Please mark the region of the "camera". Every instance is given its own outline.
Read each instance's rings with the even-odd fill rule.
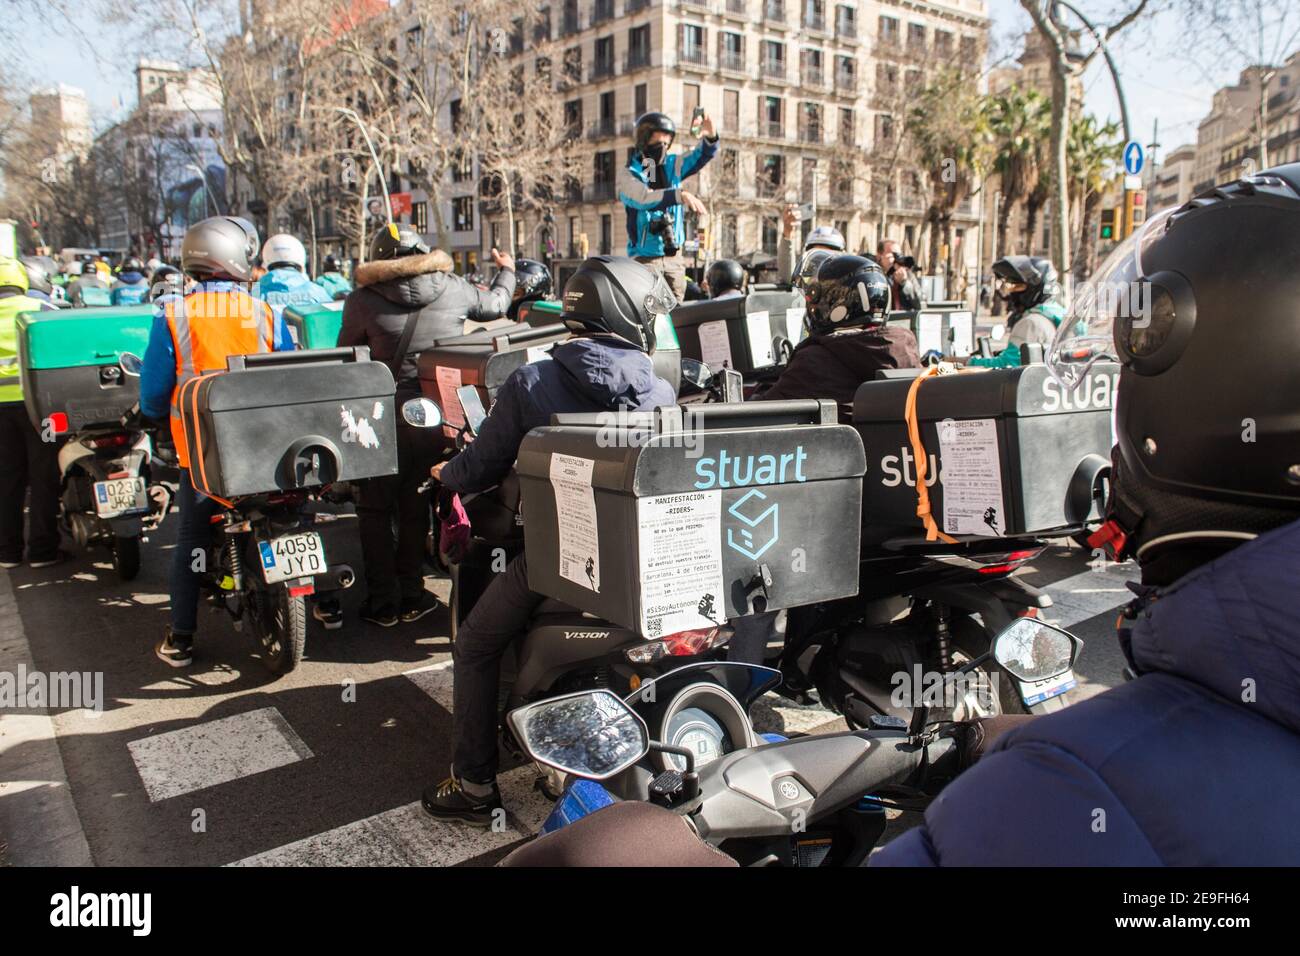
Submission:
[[[911,271],[915,271],[916,267],[916,261],[915,257],[895,254],[894,259],[895,266],[901,266]]]
[[[647,227],[650,233],[661,238],[664,245],[664,255],[669,257],[674,256],[678,253],[679,247],[674,240],[674,232],[675,220],[670,212],[665,212],[661,218],[651,220]]]

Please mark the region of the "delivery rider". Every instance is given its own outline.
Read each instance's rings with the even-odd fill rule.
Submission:
[[[210,523],[219,503],[196,491],[190,477],[190,458],[177,401],[182,386],[197,375],[225,369],[228,356],[293,349],[293,341],[282,320],[276,319],[268,303],[254,298],[248,290],[259,243],[253,224],[236,217],[211,217],[192,226],[184,237],[181,255],[183,272],[199,284],[186,296],[167,296],[157,303],[140,383],[141,411],[146,417],[160,419],[170,414],[171,433],[176,447],[181,476],[178,494],[180,525],[170,581],[171,623],[155,650],[158,657],[173,668],[191,664],[201,574],[210,537]]]

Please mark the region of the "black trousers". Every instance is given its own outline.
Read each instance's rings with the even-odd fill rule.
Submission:
[[[43,441],[41,434],[30,424],[24,404],[19,403],[0,403],[0,561],[19,562],[23,559],[24,539],[23,509],[30,489],[30,526],[26,541],[28,559],[37,561],[52,558],[57,554],[60,542],[58,522],[60,483],[57,460],[59,443]]]
[[[357,509],[369,604],[372,611],[397,613],[418,601],[424,589],[423,560],[431,522],[429,496],[418,494],[418,488],[426,480],[444,445],[438,430],[416,429],[400,421],[397,427],[399,475],[368,480],[362,485]]]

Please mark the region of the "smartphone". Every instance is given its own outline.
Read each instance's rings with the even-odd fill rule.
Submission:
[[[693,109],[690,127],[690,134],[694,137],[698,138],[701,134],[702,130],[702,125],[705,113],[703,107],[698,106]]]
[[[800,221],[810,221],[813,217],[813,204],[810,202],[806,202],[799,205],[798,212]]]
[[[466,423],[472,435],[477,436],[487,415],[478,390],[474,385],[457,387],[456,396],[462,407]]]

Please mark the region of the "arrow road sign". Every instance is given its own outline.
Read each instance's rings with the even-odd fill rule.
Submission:
[[[1132,175],[1138,175],[1142,170],[1144,163],[1144,150],[1141,144],[1135,140],[1131,140],[1124,146],[1123,161],[1126,172]]]

